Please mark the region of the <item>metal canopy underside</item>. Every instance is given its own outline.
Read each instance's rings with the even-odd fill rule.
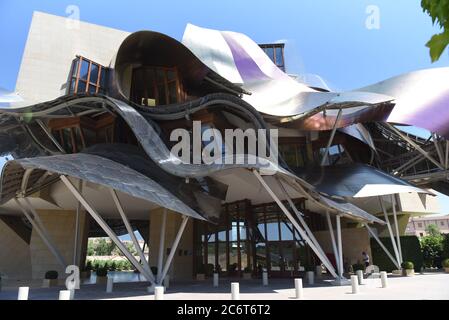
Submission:
[[[27,169],[36,169],[32,171],[36,177],[29,181],[30,187],[39,180],[39,176],[42,176],[46,171],[59,175],[65,175],[114,189],[130,195],[156,204],[182,214],[198,219],[205,220],[202,216],[181,201],[170,192],[151,179],[126,166],[99,156],[81,153],[74,154],[55,156],[31,158],[10,161],[6,163],[2,173],[1,186],[1,202],[4,203],[13,197],[16,193],[21,191],[23,172]],[[10,181],[12,176],[18,177],[15,181]]]
[[[348,165],[327,166],[303,169],[298,168],[294,169],[298,176],[315,186],[320,192],[330,196],[353,198],[369,197],[386,195],[412,192],[428,194],[433,194],[428,191],[416,187],[403,180],[385,173],[367,165],[355,163]]]

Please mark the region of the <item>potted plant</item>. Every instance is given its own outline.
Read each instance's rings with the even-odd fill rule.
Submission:
[[[45,273],[45,274],[42,287],[44,288],[48,288],[59,285],[58,284],[58,272],[54,270],[50,270]]]
[[[444,259],[442,263],[442,265],[446,273],[449,273],[449,258],[445,259]]]
[[[412,262],[408,261],[404,261],[401,265],[403,272],[403,276],[405,276],[409,277],[414,275],[414,264]]]
[[[251,266],[248,266],[244,268],[243,277],[243,279],[247,280],[251,279],[252,275],[252,271]]]
[[[86,279],[90,278],[93,267],[93,266],[91,261],[87,261],[86,265],[84,267],[81,272],[81,278]]]
[[[200,281],[204,281],[206,276],[205,273],[205,268],[204,264],[202,264],[198,266],[196,276],[196,280]]]
[[[106,284],[107,282],[107,277],[108,271],[106,266],[102,266],[104,267],[99,267],[96,271],[96,283],[99,284]]]

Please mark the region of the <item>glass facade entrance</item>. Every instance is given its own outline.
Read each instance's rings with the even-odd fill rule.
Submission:
[[[294,276],[303,271],[305,266],[314,258],[306,244],[276,204],[251,205],[250,201],[241,201],[225,205],[219,223],[215,225],[205,222],[195,221],[194,234],[195,239],[194,270],[196,274],[201,273],[212,274],[213,270],[217,270],[224,276],[236,277],[240,276],[245,272],[249,272],[254,276],[260,276],[265,267],[271,276],[284,277]],[[312,228],[322,218],[314,213],[305,217]],[[304,213],[304,203],[302,199],[298,199],[294,203]]]

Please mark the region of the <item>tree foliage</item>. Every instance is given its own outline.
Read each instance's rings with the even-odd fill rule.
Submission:
[[[442,258],[443,250],[443,242],[444,238],[436,225],[429,225],[426,229],[428,236],[422,237],[420,242],[423,255],[424,261],[427,267],[440,267]]]
[[[432,19],[433,23],[438,25],[442,30],[442,32],[433,36],[427,43],[426,45],[430,50],[430,55],[433,62],[438,61],[445,49],[449,43],[449,0],[422,0],[421,3],[424,12],[428,13]]]

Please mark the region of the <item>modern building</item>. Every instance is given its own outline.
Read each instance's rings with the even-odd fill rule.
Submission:
[[[33,17],[14,94],[3,94],[0,101],[0,152],[13,158],[4,165],[0,182],[0,272],[12,278],[42,278],[47,270],[57,270],[62,277],[66,265],[84,266],[88,237],[109,236],[139,272],[152,284],[161,283],[168,274],[172,280],[191,279],[214,268],[225,277],[240,277],[245,271],[257,278],[265,268],[272,277],[300,276],[306,269],[322,263],[331,278],[344,282],[344,265],[359,262],[363,250],[371,254],[370,238],[391,237],[395,253],[386,252],[399,269],[403,259],[398,235],[403,234],[410,216],[439,212],[437,202],[431,189],[446,183],[434,175],[447,168],[447,153],[441,152],[448,132],[446,127],[422,122],[430,111],[440,108],[447,87],[448,68],[426,70],[400,76],[363,89],[347,92],[330,92],[322,88],[314,88],[287,75],[283,44],[257,44],[244,34],[214,30],[188,25],[181,42],[158,32],[142,31],[131,33],[38,12]],[[140,260],[130,254],[118,237],[139,230],[149,249],[148,260],[133,237]],[[435,139],[429,142],[408,135],[392,124],[417,125],[432,131]],[[403,175],[425,163],[432,176],[431,183],[423,177]],[[231,129],[231,141],[224,138]]]
[[[428,236],[428,227],[431,225],[436,226],[441,233],[445,234],[449,234],[449,214],[444,216],[419,217],[412,217],[409,221],[406,228],[405,235],[413,235],[419,237]]]

